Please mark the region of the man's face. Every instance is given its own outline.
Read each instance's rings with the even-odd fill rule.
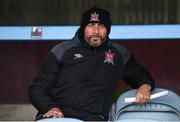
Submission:
[[[105,26],[103,24],[99,23],[92,23],[88,24],[85,28],[84,33],[84,37],[88,44],[94,47],[97,47],[104,43],[106,39],[107,35],[107,30]]]

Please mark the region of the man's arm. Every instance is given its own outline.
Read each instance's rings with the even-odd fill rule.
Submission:
[[[125,80],[132,88],[136,88],[137,89],[136,98],[136,103],[140,103],[141,104],[148,101],[150,98],[150,91],[152,91],[154,89],[155,83],[152,77],[148,71],[144,68],[145,67],[137,63],[133,56],[131,55],[129,59],[125,65],[125,70],[123,78],[123,80]]]
[[[49,92],[53,85],[57,82],[58,78],[58,76],[60,68],[60,64],[58,60],[54,54],[55,53],[50,52],[45,59],[41,65],[37,74],[33,81],[32,85],[29,87],[28,91],[30,100],[32,103],[36,108],[39,112],[44,114],[46,113],[55,107],[56,108],[59,108],[59,104],[54,101],[49,94]],[[54,109],[56,110],[58,109]]]

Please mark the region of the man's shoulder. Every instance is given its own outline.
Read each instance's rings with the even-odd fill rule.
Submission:
[[[124,60],[124,64],[128,61],[131,55],[131,52],[128,50],[130,49],[128,49],[122,45],[115,42],[112,42],[112,47],[113,47],[118,50],[118,51],[122,56]]]
[[[130,53],[129,49],[128,49],[124,46],[115,42],[112,42],[112,47],[113,47],[119,51],[121,53]]]
[[[71,40],[69,41],[65,41],[58,44],[50,50],[55,53],[60,51],[64,51],[70,49],[70,48],[78,46],[78,43],[74,42],[76,41]]]
[[[68,50],[74,47],[77,47],[78,45],[78,43],[73,40],[69,40],[71,41],[65,41],[58,44],[54,47],[51,49],[51,52],[55,54],[58,59],[61,59],[64,53]]]

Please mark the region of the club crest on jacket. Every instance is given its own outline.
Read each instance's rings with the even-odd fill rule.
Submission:
[[[105,56],[104,63],[108,63],[114,65],[114,53],[111,52],[111,50],[107,51],[109,52],[105,52]]]

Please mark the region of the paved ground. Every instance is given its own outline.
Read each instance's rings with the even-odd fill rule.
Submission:
[[[0,104],[0,121],[33,121],[35,116],[37,112],[37,110],[30,104]]]

